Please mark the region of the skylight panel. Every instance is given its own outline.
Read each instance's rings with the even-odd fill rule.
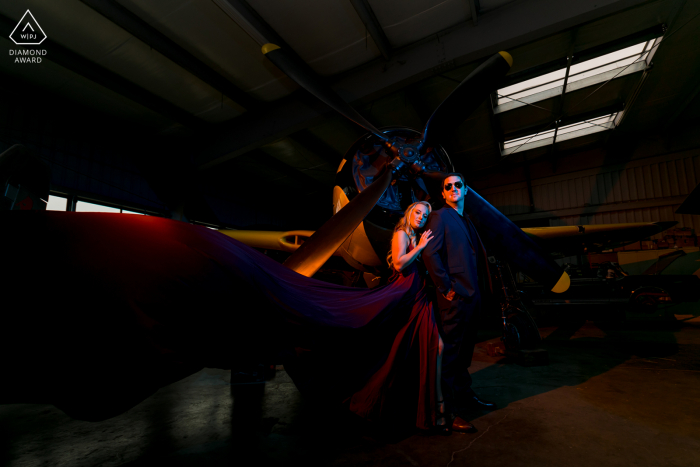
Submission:
[[[521,98],[563,85],[566,70],[562,69],[549,73],[497,90],[498,96],[498,105],[505,103],[511,102],[515,99]]]
[[[554,129],[553,129],[516,139],[507,141],[503,144],[505,149],[515,149],[519,147],[527,144],[531,144],[539,141],[540,142],[548,139],[551,140],[554,135]],[[552,144],[549,140],[546,144],[538,144],[537,146]],[[508,154],[511,153],[507,151],[504,153]]]
[[[658,39],[653,39],[589,60],[573,65],[569,69],[566,92],[603,82],[615,77],[622,76],[642,70],[646,67],[646,60],[654,43]],[[549,73],[518,83],[497,90],[497,106],[494,113],[499,113],[562,94],[566,72],[566,68]]]
[[[617,113],[611,114],[563,126],[556,131],[556,142],[555,139],[555,129],[550,129],[537,133],[510,140],[504,142],[504,147],[502,151],[502,155],[506,155],[548,145],[567,140],[615,128],[614,121]]]
[[[621,68],[630,65],[636,61],[642,61],[648,52],[648,46],[652,41],[648,41],[612,53],[571,66],[570,71],[569,82],[572,82],[609,71],[617,68]]]

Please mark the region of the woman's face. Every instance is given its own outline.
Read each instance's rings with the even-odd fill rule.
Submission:
[[[422,228],[426,224],[428,216],[428,208],[422,204],[418,204],[411,212],[409,218],[409,222],[411,226],[414,230],[418,230]]]

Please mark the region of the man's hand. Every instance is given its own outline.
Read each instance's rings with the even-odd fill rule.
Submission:
[[[455,291],[451,289],[449,289],[445,295],[444,293],[444,297],[449,301],[451,301],[453,300],[455,295]]]

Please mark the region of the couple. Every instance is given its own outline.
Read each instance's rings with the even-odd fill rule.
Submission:
[[[423,260],[437,289],[437,309],[435,315],[439,330],[441,351],[436,363],[438,376],[437,387],[436,427],[439,432],[447,435],[451,431],[475,431],[474,426],[458,415],[476,409],[495,409],[495,404],[479,398],[471,388],[472,380],[467,369],[470,365],[476,340],[477,326],[481,311],[481,288],[489,283],[485,251],[474,225],[464,213],[464,199],[468,189],[461,174],[451,172],[444,181],[442,195],[445,200],[445,206],[429,215],[431,207],[424,201],[410,206],[406,212],[410,228],[404,227],[405,221],[398,223],[392,242],[393,267],[400,271],[410,262],[417,271],[416,258],[422,253]],[[409,235],[413,231],[419,231],[426,227],[417,243],[417,234]]]
[[[394,271],[388,289],[405,290],[406,295],[415,300],[406,327],[411,327],[414,338],[409,346],[421,353],[418,407],[415,423],[418,428],[429,429],[448,436],[452,431],[473,432],[476,428],[461,416],[476,409],[495,410],[495,404],[480,399],[471,388],[471,378],[468,372],[476,339],[477,323],[481,313],[481,288],[490,286],[485,252],[480,239],[468,216],[463,213],[465,196],[468,189],[461,174],[451,173],[444,179],[442,194],[446,203],[443,208],[432,213],[428,202],[417,202],[409,206],[394,232],[391,251],[387,258]],[[400,396],[401,391],[395,389],[400,380],[394,373],[404,366],[414,365],[408,357],[410,351],[395,342],[405,341],[403,328],[397,335],[392,351],[377,372],[373,374],[365,386],[350,397],[349,410],[372,420],[386,414],[383,408],[387,397],[401,400],[410,407],[411,399]],[[436,310],[425,290],[425,283],[419,262],[421,256],[438,292]],[[404,394],[412,392],[410,388],[403,388]]]

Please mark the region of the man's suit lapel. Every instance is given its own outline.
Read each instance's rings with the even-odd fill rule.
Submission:
[[[463,220],[459,215],[456,210],[448,206],[445,206],[444,209],[447,209],[452,217],[453,221],[457,223],[460,227],[464,233],[471,245],[472,249],[474,249],[474,245],[470,235]]]

